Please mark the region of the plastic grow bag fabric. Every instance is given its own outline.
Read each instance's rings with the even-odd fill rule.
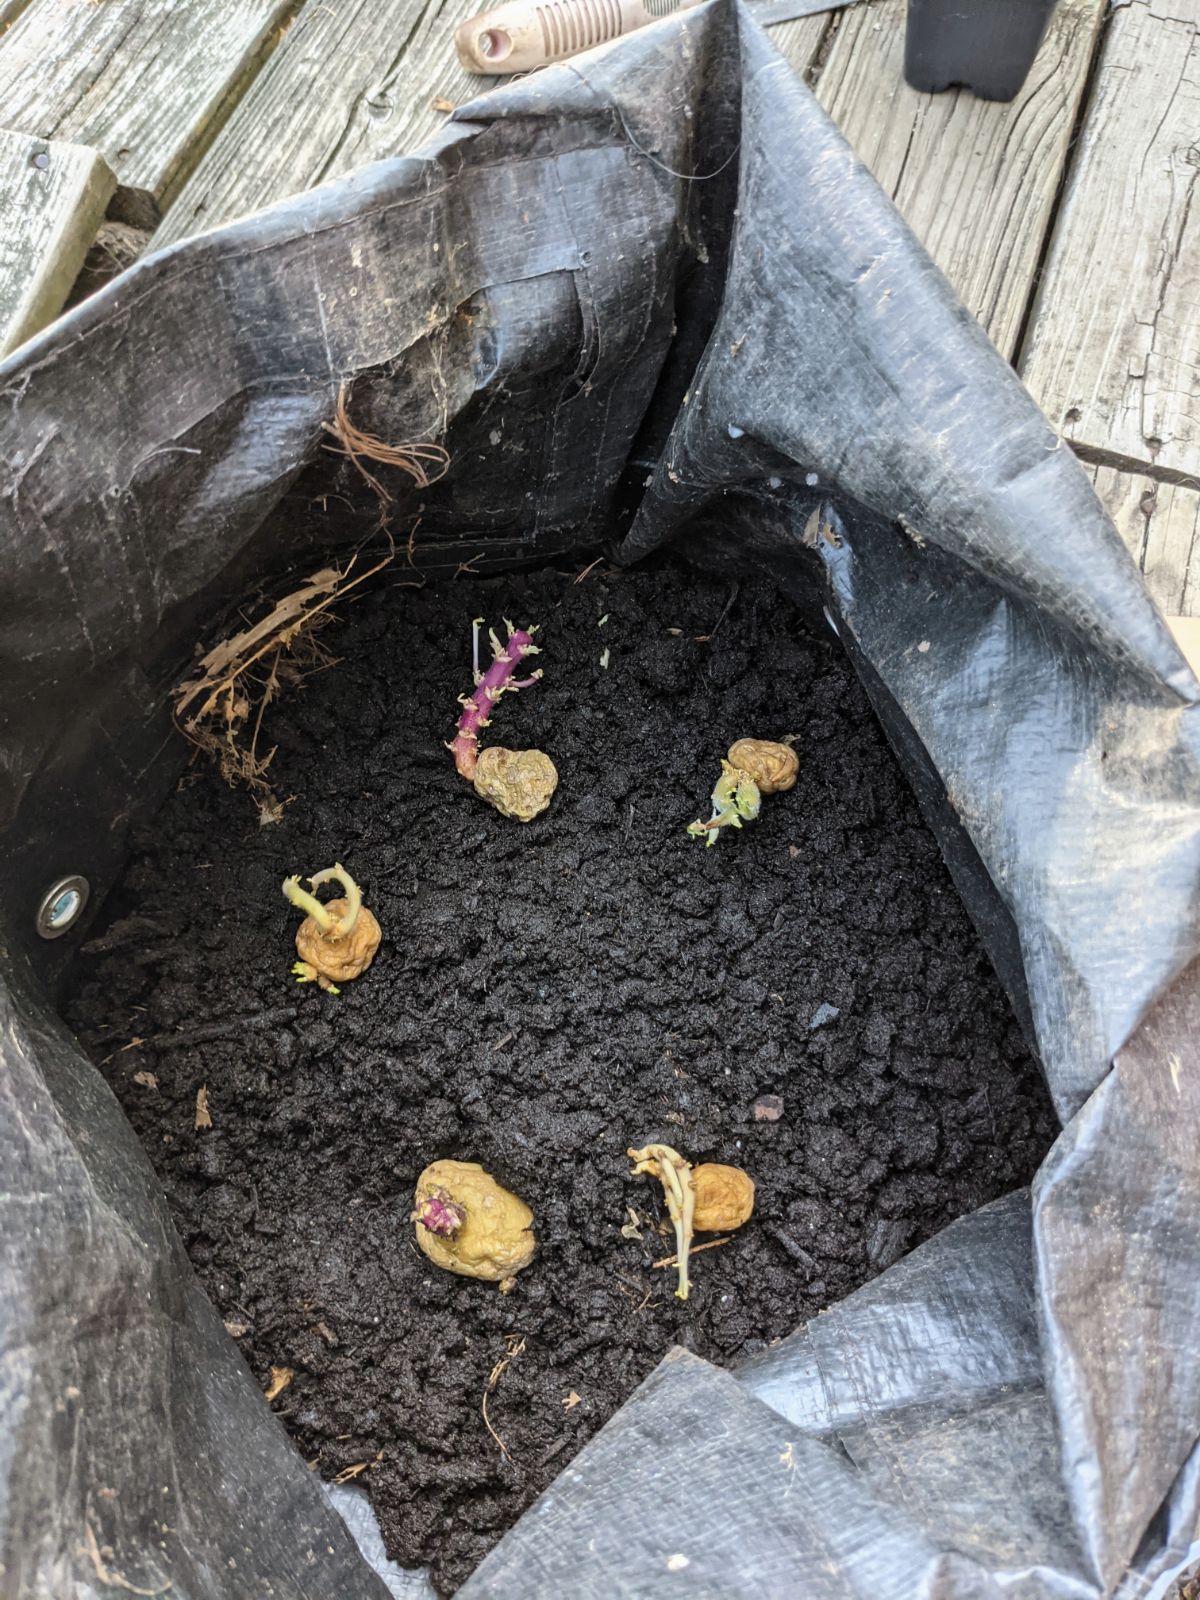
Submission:
[[[445,481],[391,508],[401,536],[421,513],[420,557],[432,572],[468,558],[513,565],[623,534],[629,559],[667,545],[734,571],[765,566],[817,620],[825,609],[866,684],[1040,1055],[1065,1126],[1032,1191],[962,1222],[738,1376],[672,1356],[524,1518],[466,1586],[474,1594],[1097,1595],[1161,1592],[1196,1537],[1200,1471],[1197,886],[1200,867],[1196,686],[1085,477],[810,96],[744,14],[720,0],[466,106],[422,156],[388,163],[145,261],[0,367],[0,719],[0,870],[3,874],[0,1233],[0,1595],[112,1594],[377,1596],[386,1593],[271,1416],[190,1274],[136,1139],[49,1007],[65,951],[33,937],[34,907],[50,879],[82,871],[100,899],[119,866],[130,824],[150,814],[183,760],[166,699],[197,640],[255,583],[344,555],[373,533],[379,506],[323,430],[345,382],[357,424],[386,439],[442,437],[453,461]]]

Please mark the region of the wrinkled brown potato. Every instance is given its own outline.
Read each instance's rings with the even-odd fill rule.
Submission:
[[[358,977],[370,965],[381,941],[381,929],[375,917],[367,908],[362,907],[352,932],[341,938],[335,937],[333,931],[325,933],[311,916],[306,917],[297,930],[295,942],[299,958],[314,968],[319,975],[336,984]],[[326,902],[326,909],[332,918],[334,931],[349,908],[349,902],[343,897]]]
[[[798,758],[792,747],[771,741],[745,738],[736,741],[729,747],[728,758],[730,764],[749,774],[763,795],[789,791],[796,782],[798,771]]]
[[[544,752],[535,749],[515,751],[491,745],[479,753],[473,779],[475,791],[505,816],[527,823],[547,808],[558,783],[558,774],[551,760]]]
[[[479,1164],[442,1159],[429,1164],[417,1179],[414,1218],[434,1190],[442,1190],[463,1211],[464,1221],[454,1236],[439,1236],[417,1223],[415,1229],[418,1246],[437,1266],[454,1273],[488,1281],[502,1282],[531,1263],[536,1250],[532,1212],[522,1200],[499,1185]]]
[[[694,1167],[690,1174],[695,1197],[693,1230],[697,1232],[733,1231],[743,1225],[753,1213],[755,1190],[754,1181],[741,1169],[717,1163],[704,1163]]]

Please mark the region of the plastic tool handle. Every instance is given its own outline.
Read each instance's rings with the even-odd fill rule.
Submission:
[[[524,72],[568,57],[608,41],[697,1],[692,0],[617,0],[510,0],[458,25],[454,41],[460,62],[469,73],[492,75]]]

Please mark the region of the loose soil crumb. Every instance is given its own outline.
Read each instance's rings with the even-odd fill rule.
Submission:
[[[141,838],[110,907],[106,948],[81,957],[69,1015],[145,1143],[199,1276],[300,1450],[328,1479],[359,1473],[380,1517],[389,1555],[452,1590],[676,1341],[724,1364],[784,1335],[959,1215],[1029,1180],[1056,1129],[1039,1074],[863,693],[834,640],[812,639],[769,585],[746,582],[710,641],[730,594],[728,582],[672,568],[573,580],[557,572],[364,596],[326,637],[342,659],[269,710],[263,731],[285,820],[260,828],[252,801],[197,766]],[[470,620],[538,622],[546,679],[497,707],[494,742],[547,750],[562,776],[550,811],[525,826],[498,816],[458,777],[446,748],[469,669]],[[436,1270],[416,1248],[409,1216],[418,1172],[437,1157],[479,1162],[533,1208],[539,1253],[508,1291]],[[630,1177],[626,1148],[653,1142],[747,1169],[757,1184],[755,1216],[726,1246],[695,1254],[691,1300],[674,1299],[673,1236],[657,1185]],[[296,915],[280,896],[281,879],[340,860],[355,875],[385,934],[373,968],[335,998],[290,981]],[[684,829],[706,811],[721,756],[735,738],[791,735],[801,758],[796,788],[765,801],[760,819],[707,850]],[[197,1127],[201,1090],[212,1126]]]

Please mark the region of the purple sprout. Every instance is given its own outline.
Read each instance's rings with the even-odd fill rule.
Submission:
[[[465,1219],[465,1209],[453,1200],[444,1188],[434,1188],[419,1205],[413,1219],[433,1234],[444,1237],[454,1237],[461,1228]]]
[[[479,660],[479,632],[483,618],[473,621],[473,672],[475,687],[471,695],[459,697],[463,710],[458,721],[456,736],[449,746],[460,774],[469,781],[473,781],[478,754],[478,733],[489,725],[493,707],[503,694],[530,686],[542,676],[540,669],[524,680],[514,679],[514,670],[525,656],[539,653],[531,638],[536,628],[526,630],[516,629],[506,620],[508,635],[503,646],[494,631],[488,630],[494,659],[486,671],[481,670]]]

